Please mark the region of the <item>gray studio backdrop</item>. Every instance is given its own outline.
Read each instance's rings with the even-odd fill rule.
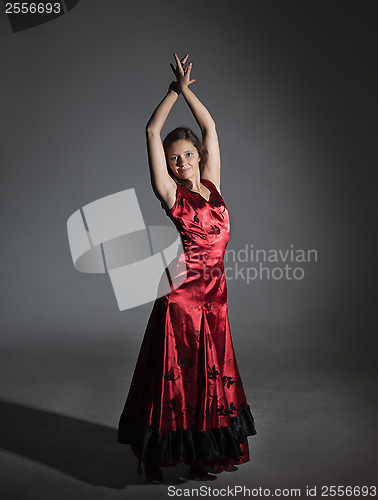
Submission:
[[[376,228],[373,142],[375,110],[373,3],[277,1],[191,2],[187,6],[177,2],[141,2],[82,0],[73,10],[52,22],[13,34],[4,12],[0,12],[1,108],[1,351],[1,399],[19,406],[68,416],[115,429],[124,402],[152,303],[119,312],[108,275],[81,274],[73,268],[65,227],[70,214],[92,201],[134,187],[147,225],[171,225],[151,189],[143,129],[156,105],[163,97],[173,76],[169,64],[174,50],[181,56],[188,52],[196,82],[190,87],[211,111],[217,125],[222,155],[222,193],[230,211],[231,227],[230,250],[316,250],[317,260],[290,264],[304,269],[301,279],[236,278],[228,280],[230,325],[238,361],[259,434],[251,440],[251,455],[260,478],[265,477],[258,466],[265,460],[267,482],[283,467],[295,486],[296,471],[305,456],[309,467],[301,472],[321,482],[334,463],[330,450],[351,456],[339,476],[370,479],[375,434],[356,435],[356,429],[371,429],[375,409],[372,386],[376,356],[374,347],[376,324],[372,309],[375,292],[375,262],[372,236]],[[163,128],[163,135],[178,125],[187,125],[200,132],[181,96]],[[12,468],[26,467],[19,455],[12,455]],[[329,412],[342,420],[322,421]],[[258,266],[250,259],[239,266]],[[307,395],[306,404],[300,404],[303,393]],[[284,451],[283,462],[274,459]],[[270,269],[284,263],[267,264]],[[31,484],[34,471],[28,469]]]

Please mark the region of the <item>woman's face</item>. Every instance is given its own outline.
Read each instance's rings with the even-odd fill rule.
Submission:
[[[198,151],[191,141],[185,139],[181,139],[171,144],[171,145],[167,150],[167,161],[170,168],[177,177],[181,179],[188,179],[198,174],[199,172],[199,167],[200,157]]]

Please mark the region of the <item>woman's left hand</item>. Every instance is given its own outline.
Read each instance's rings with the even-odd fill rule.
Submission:
[[[175,74],[177,83],[180,90],[181,91],[183,87],[188,87],[191,83],[195,82],[195,79],[190,79],[190,74],[192,67],[192,63],[184,67],[186,61],[188,57],[187,53],[184,58],[180,62],[180,60],[175,52],[174,55],[176,62],[176,69],[171,63],[170,65],[173,72]]]

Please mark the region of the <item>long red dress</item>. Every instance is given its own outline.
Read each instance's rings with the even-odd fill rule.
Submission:
[[[191,463],[202,461],[217,469],[229,468],[249,461],[248,436],[256,434],[253,417],[243,389],[232,342],[227,311],[227,292],[224,268],[224,254],[229,240],[230,224],[228,211],[223,199],[213,183],[205,179],[200,181],[212,192],[208,201],[199,194],[178,185],[175,205],[169,210],[162,206],[181,234],[183,250],[178,260],[185,260],[187,276],[182,285],[156,300],[149,319],[125,405],[119,421],[118,432],[118,442],[131,445],[135,455],[164,467],[174,465],[180,462]],[[177,273],[183,268],[177,262]]]

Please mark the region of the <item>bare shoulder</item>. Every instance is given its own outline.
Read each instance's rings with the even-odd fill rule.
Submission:
[[[177,185],[175,181],[170,177],[169,177],[163,188],[159,191],[159,193],[162,199],[165,203],[168,208],[171,209],[174,205],[176,201],[177,191]]]
[[[202,178],[209,181],[216,187],[217,191],[221,194],[220,185],[219,181],[217,181],[214,177],[207,175],[205,175],[207,176]]]

